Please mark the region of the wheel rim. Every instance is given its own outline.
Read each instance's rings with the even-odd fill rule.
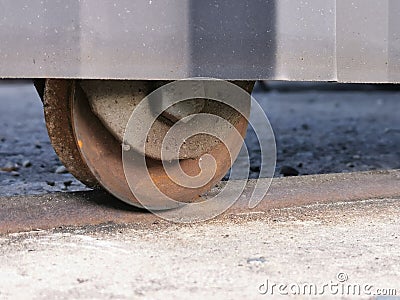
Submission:
[[[138,207],[142,207],[141,203],[135,198],[127,182],[122,161],[122,149],[121,145],[96,116],[92,111],[85,94],[76,81],[57,82],[58,86],[68,86],[70,92],[59,93],[57,101],[61,103],[68,103],[63,108],[65,112],[68,107],[75,148],[81,161],[79,166],[88,171],[91,177],[89,182],[97,182],[104,188],[122,201]],[[230,154],[222,142],[207,153],[214,157],[217,167],[214,177],[205,185],[196,189],[182,187],[173,182],[167,175],[163,167],[162,162],[147,158],[147,166],[152,179],[159,189],[174,200],[187,203],[196,201],[200,195],[208,191],[221,180],[231,166]],[[180,161],[181,169],[190,176],[196,175],[199,171],[199,159],[189,159]],[[235,125],[236,130],[244,137],[247,129],[247,119],[242,115]],[[141,182],[137,187],[145,192],[149,182]],[[127,176],[141,176],[130,169]],[[48,85],[56,84],[49,80]],[[239,152],[241,143],[235,151]],[[252,84],[246,88],[252,90]],[[60,93],[65,98],[60,100]]]
[[[93,188],[98,187],[99,183],[87,165],[82,158],[78,147],[72,125],[70,99],[73,94],[73,81],[47,79],[43,93],[43,102],[46,125],[49,137],[55,151],[61,161],[67,168],[70,173],[80,181],[86,185]]]

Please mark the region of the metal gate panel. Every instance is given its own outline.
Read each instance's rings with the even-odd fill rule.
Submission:
[[[117,1],[95,0],[0,0],[0,78],[75,78],[98,79],[179,79],[193,77],[213,77],[227,79],[248,79],[357,82],[400,82],[400,0],[248,0],[242,1],[220,0],[123,0]]]

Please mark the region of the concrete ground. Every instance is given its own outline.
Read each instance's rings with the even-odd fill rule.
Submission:
[[[303,290],[305,284],[314,284],[318,293],[323,293],[324,298],[353,298],[353,291],[342,294],[342,287],[356,286],[357,299],[385,299],[373,295],[383,292],[400,295],[400,199],[372,199],[358,202],[317,205],[298,208],[272,210],[265,214],[256,216],[246,215],[214,220],[207,223],[191,225],[177,225],[161,222],[145,226],[140,225],[120,226],[109,224],[93,227],[68,228],[12,234],[0,237],[0,299],[174,299],[264,299],[271,296],[284,299],[289,296],[280,296],[276,286],[273,293],[270,286],[283,284],[292,287],[285,290],[291,298],[309,298],[309,294],[293,295],[298,289]],[[325,284],[333,285],[332,290],[324,289]],[[364,294],[365,285],[370,286],[365,290],[369,295]],[[362,288],[359,296],[358,286]]]

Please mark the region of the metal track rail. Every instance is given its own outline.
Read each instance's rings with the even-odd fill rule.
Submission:
[[[110,195],[103,192],[93,191],[94,192],[49,194],[41,196],[23,196],[0,199],[0,234],[12,233],[31,230],[71,227],[94,226],[102,224],[133,225],[149,225],[162,221],[157,217],[144,211],[138,210],[113,199]],[[311,209],[315,206],[336,203],[355,202],[378,199],[400,199],[400,169],[391,171],[367,172],[340,174],[318,175],[297,177],[274,179],[270,191],[262,202],[254,209],[250,210],[247,203],[248,193],[255,181],[249,181],[247,188],[244,193],[245,196],[224,214],[217,218],[222,221],[231,218],[268,216],[272,211],[289,208],[304,207]],[[390,202],[400,209],[400,200]]]

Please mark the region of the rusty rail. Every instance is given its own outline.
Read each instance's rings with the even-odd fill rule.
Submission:
[[[4,198],[0,198],[0,234],[11,233],[41,229],[49,229],[61,227],[71,227],[103,224],[107,223],[122,224],[137,224],[148,225],[158,222],[159,218],[147,212],[133,208],[118,201],[110,195],[100,191],[91,191],[93,192],[49,194],[41,196],[24,196]],[[357,201],[372,199],[400,198],[400,170],[387,171],[321,175],[319,175],[274,179],[269,192],[259,206],[252,210],[248,209],[245,196],[220,218],[251,214],[255,212],[267,212],[272,210],[320,204]],[[247,196],[254,182],[250,180],[243,195]],[[400,210],[400,202],[395,201],[398,205]]]

